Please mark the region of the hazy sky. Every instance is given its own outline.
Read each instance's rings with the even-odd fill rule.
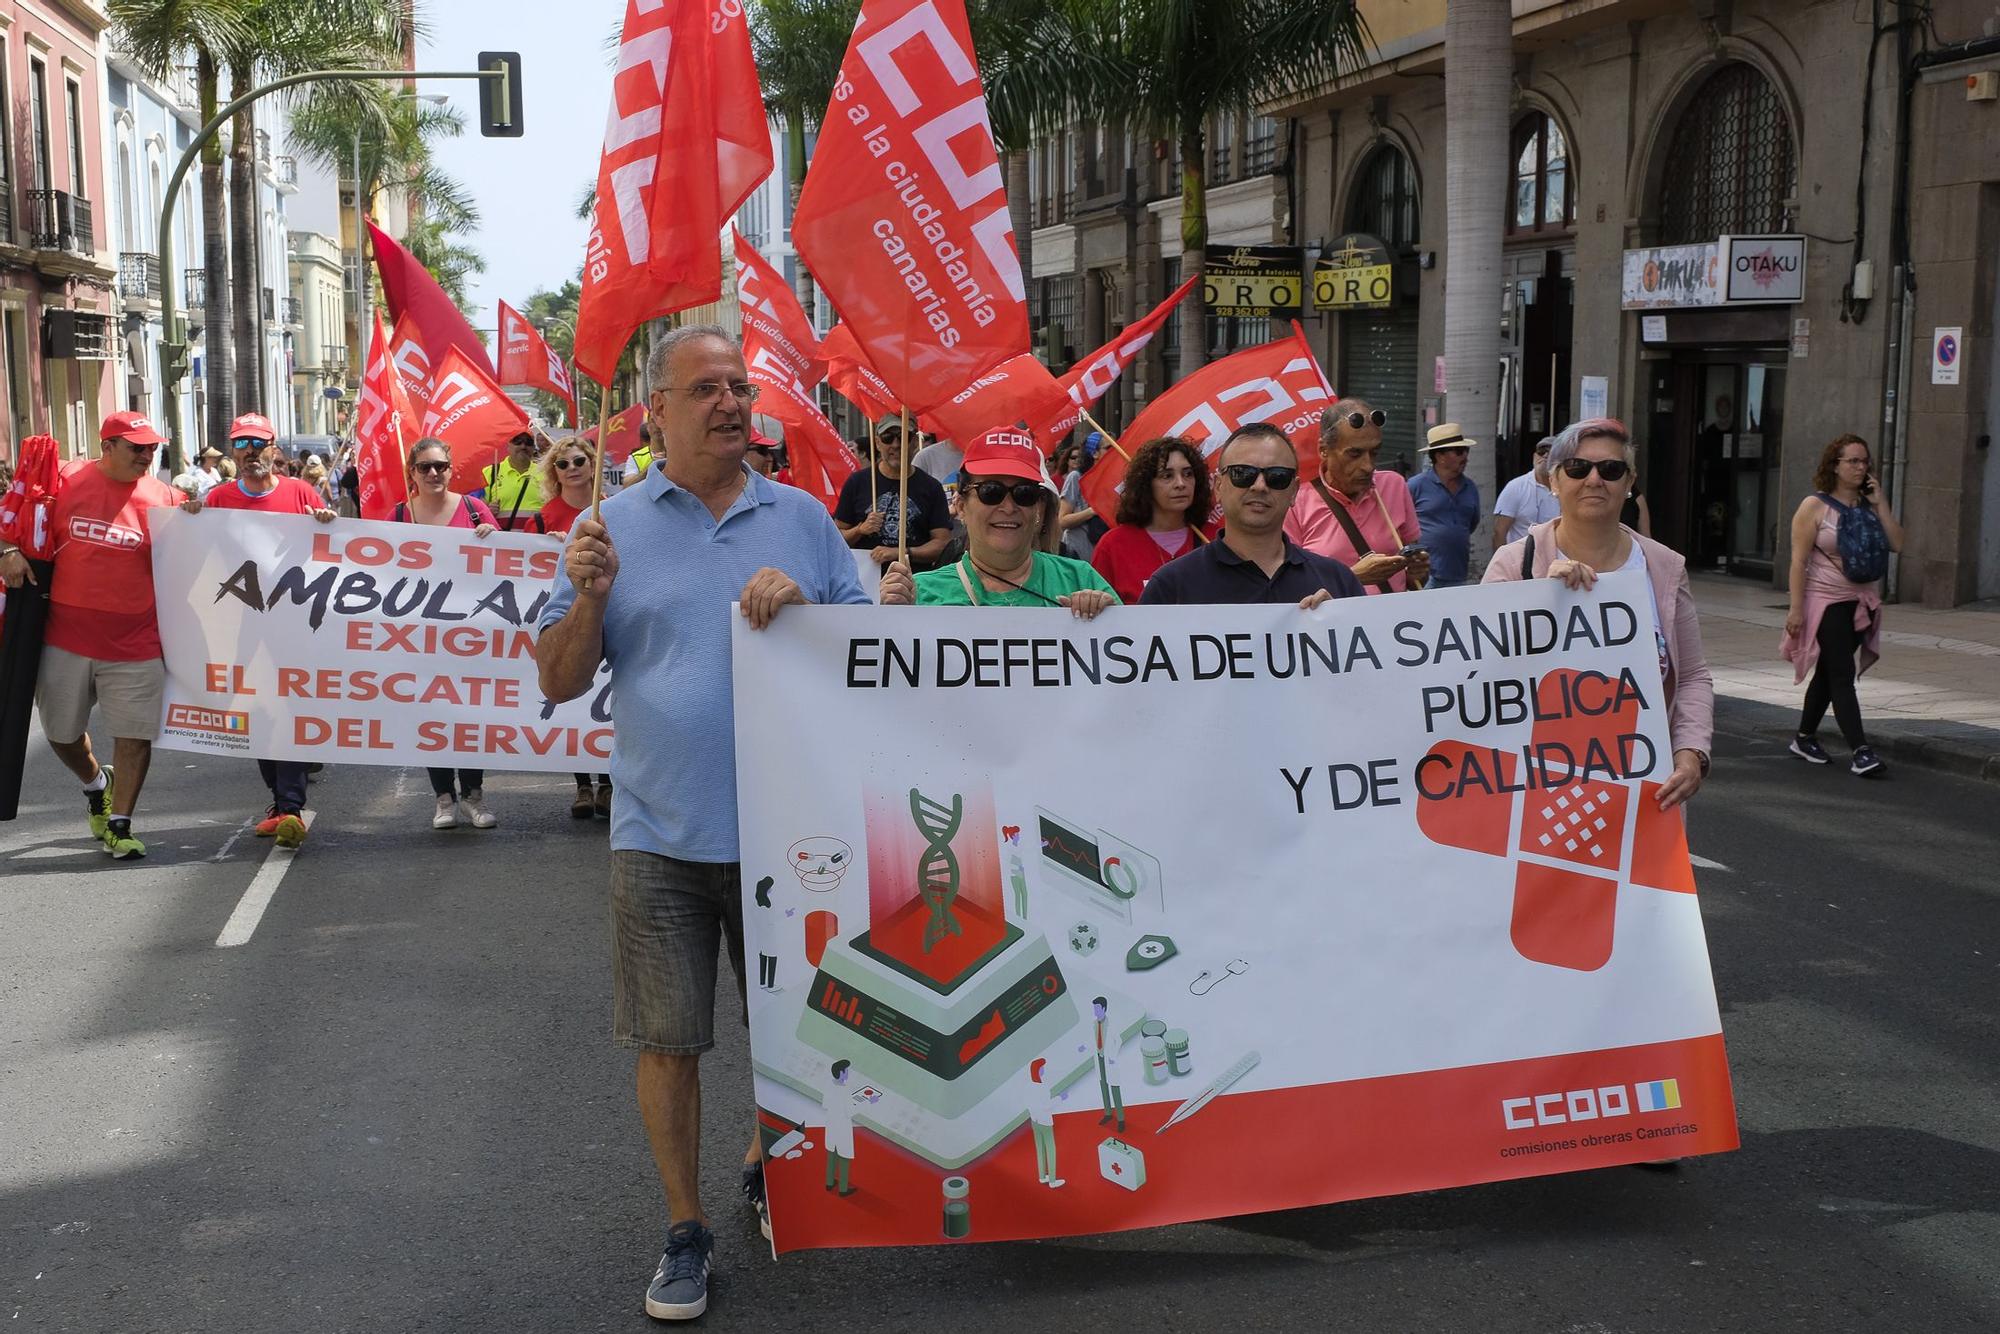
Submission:
[[[470,242],[486,260],[487,272],[473,280],[470,319],[490,329],[496,324],[492,301],[502,298],[518,308],[535,289],[556,287],[575,274],[582,258],[587,226],[574,216],[578,197],[595,178],[610,95],[609,39],[623,18],[623,0],[572,0],[552,5],[546,0],[431,0],[422,7],[432,33],[419,54],[420,68],[470,69],[480,50],[517,50],[523,54],[524,134],[519,140],[478,136],[475,85],[472,81],[426,81],[420,91],[445,95],[464,114],[469,126],[461,139],[441,141],[435,153],[440,166],[466,185],[481,210],[482,222]]]

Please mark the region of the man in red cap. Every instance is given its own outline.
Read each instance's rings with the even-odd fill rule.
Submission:
[[[56,755],[83,782],[91,833],[114,859],[143,858],[146,846],[132,834],[131,819],[149,767],[153,739],[157,734],[166,677],[155,606],[147,509],[181,503],[185,496],[152,476],[153,459],[164,437],[138,412],[117,412],[102,423],[99,458],[68,462],[61,471],[54,521],[56,543],[45,643],[39,666],[37,698],[43,729]],[[86,729],[92,706],[100,708],[114,739],[113,765],[100,765]],[[0,581],[13,588],[32,575],[18,550],[0,554]]]
[[[230,425],[230,444],[236,477],[210,490],[205,499],[188,498],[181,507],[192,515],[206,508],[251,511],[266,514],[309,515],[322,524],[333,521],[337,512],[325,506],[315,488],[298,478],[278,475],[277,469],[281,456],[272,424],[261,413],[239,415]],[[259,837],[274,837],[280,846],[295,849],[303,843],[307,830],[304,815],[308,766],[304,761],[257,759],[261,777],[272,795],[272,804],[254,830]]]

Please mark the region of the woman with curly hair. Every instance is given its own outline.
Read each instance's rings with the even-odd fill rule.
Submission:
[[[1197,446],[1175,436],[1148,441],[1133,454],[1128,465],[1114,527],[1096,544],[1091,563],[1126,604],[1137,603],[1147,581],[1163,565],[1206,541],[1201,531],[1212,510],[1213,494],[1208,468]]]

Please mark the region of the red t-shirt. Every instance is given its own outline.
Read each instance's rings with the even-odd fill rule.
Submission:
[[[279,477],[272,489],[261,494],[252,494],[245,491],[239,479],[214,487],[204,500],[205,506],[249,510],[265,513],[309,515],[327,507],[314,487],[297,478]]]
[[[568,533],[584,510],[572,506],[559,495],[544,499],[540,512],[541,531],[550,534]]]
[[[1095,545],[1091,561],[1092,567],[1111,585],[1123,603],[1130,606],[1138,603],[1145,584],[1157,570],[1172,559],[1154,539],[1147,528],[1136,524],[1121,524],[1114,527]],[[1191,539],[1176,555],[1185,554],[1199,545]]]
[[[142,661],[161,657],[151,562],[151,536],[144,510],[181,504],[185,495],[148,474],[135,482],[115,482],[92,460],[77,460],[63,467],[55,511],[55,570],[51,585],[45,643],[79,655],[103,661]]]

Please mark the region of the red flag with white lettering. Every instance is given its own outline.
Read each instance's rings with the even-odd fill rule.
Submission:
[[[914,413],[945,402],[984,371],[1028,348],[1028,325],[1022,274],[963,0],[864,0],[795,212],[793,241],[881,376]]]
[[[773,167],[770,136],[741,4],[700,0],[627,0],[598,178],[594,220],[587,244],[574,347],[577,370],[606,384],[631,333],[647,320],[720,299],[722,272],[718,235],[727,220]]]
[[[445,440],[452,448],[452,487],[467,493],[485,488],[485,469],[504,455],[511,437],[530,428],[527,416],[485,372],[474,366],[454,348],[446,353],[433,374],[429,401],[424,411],[421,435]]]
[[[526,385],[542,389],[564,400],[568,405],[571,426],[576,422],[576,400],[568,369],[535,328],[517,311],[502,300],[497,304],[500,345],[498,382],[504,385]]]
[[[808,391],[826,377],[826,361],[820,356],[818,340],[793,291],[780,274],[739,231],[732,227],[739,303],[746,346],[752,331],[790,367],[794,375]]]
[[[1128,452],[1151,439],[1174,435],[1198,444],[1213,470],[1215,453],[1235,428],[1253,422],[1273,422],[1291,439],[1305,477],[1317,476],[1318,417],[1332,399],[1332,389],[1295,321],[1292,336],[1244,350],[1199,369],[1154,400],[1123,432]],[[1117,450],[1106,448],[1082,481],[1084,499],[1102,515],[1115,514],[1128,462]]]
[[[458,348],[469,362],[490,376],[493,369],[484,344],[463,314],[428,270],[412,255],[371,221],[367,222],[374,258],[391,316],[399,332],[407,322],[435,361],[449,348]]]
[[[853,333],[844,323],[836,323],[820,344],[820,353],[827,365],[826,383],[862,411],[872,427],[881,417],[899,412],[899,405],[894,391],[874,369]]]
[[[1045,454],[1074,428],[1080,418],[1080,409],[1063,386],[1033,355],[1024,352],[992,367],[947,401],[933,408],[926,419],[941,436],[959,442],[974,442],[994,428],[1021,426],[1028,431]]]
[[[390,358],[391,342],[378,309],[367,351],[355,416],[360,517],[385,521],[392,516],[395,506],[407,499],[406,448],[419,426],[410,400]]]
[[[1163,326],[1177,305],[1195,286],[1197,279],[1190,278],[1138,322],[1127,327],[1089,357],[1077,363],[1060,379],[1063,386],[1080,407],[1087,408],[1100,400]]]
[[[434,360],[430,355],[413,320],[406,316],[395,323],[388,340],[388,361],[395,371],[399,383],[415,411],[404,420],[410,430],[412,443],[421,427],[423,412],[429,401]]]

